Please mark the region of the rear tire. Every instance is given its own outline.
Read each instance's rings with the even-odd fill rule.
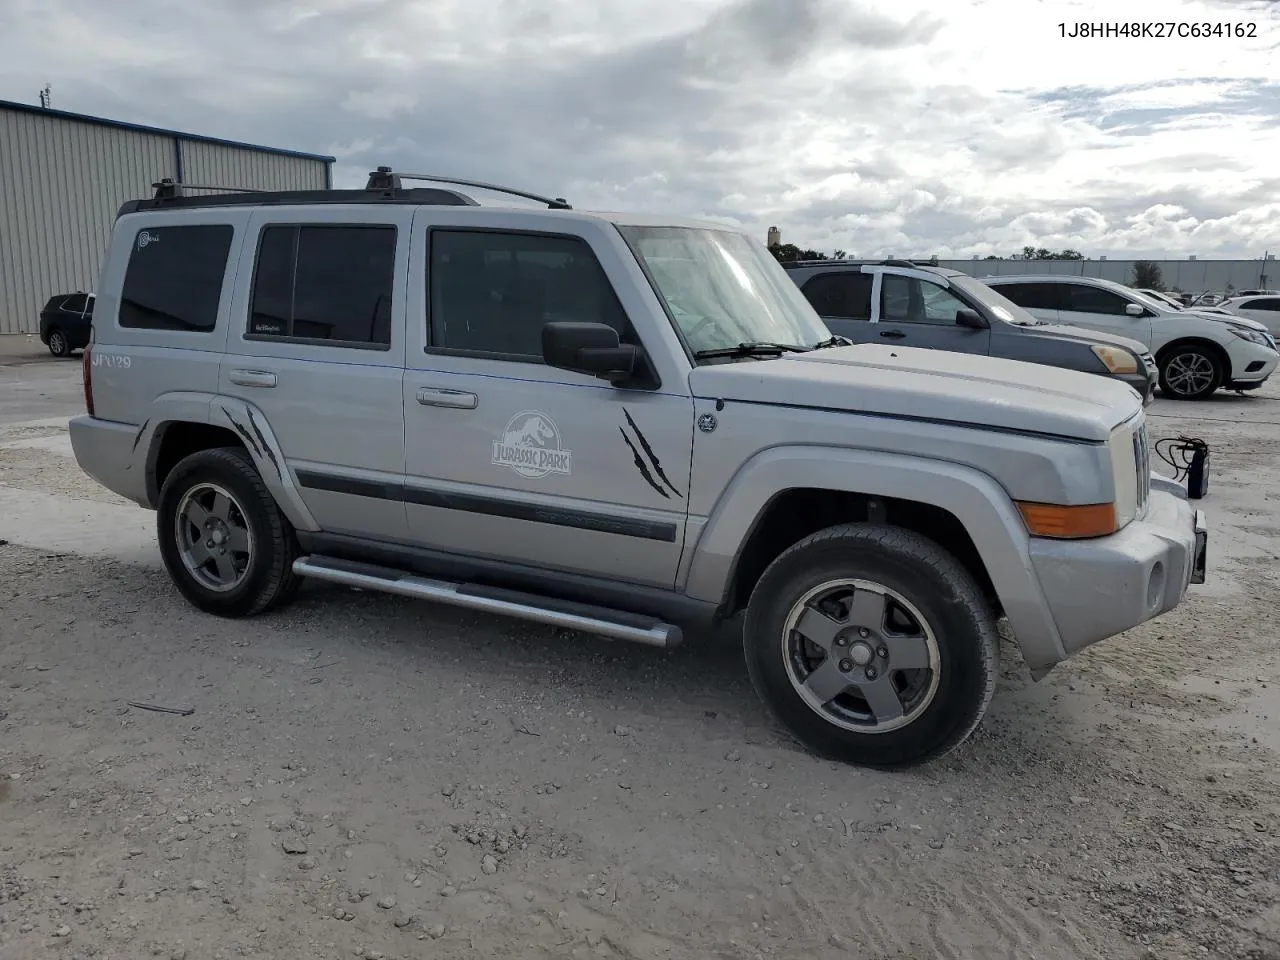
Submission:
[[[1160,358],[1159,379],[1162,395],[1170,399],[1193,401],[1206,399],[1220,388],[1224,380],[1225,374],[1222,363],[1216,355],[1205,347],[1194,345],[1172,347]]]
[[[203,450],[185,457],[172,469],[161,488],[157,512],[157,536],[162,559],[173,582],[187,600],[202,611],[226,617],[252,616],[288,602],[296,593],[300,580],[291,567],[299,552],[295,533],[246,453],[236,447]]]
[[[782,553],[764,572],[750,598],[744,624],[744,645],[748,671],[758,693],[781,724],[811,750],[839,761],[882,768],[912,767],[946,754],[965,740],[978,725],[993,695],[998,669],[998,641],[994,614],[972,576],[946,551],[920,534],[891,526],[856,523],[832,527],[809,536]]]
[[[65,334],[60,329],[53,329],[49,333],[47,346],[53,357],[62,358],[69,356],[71,352],[70,342]]]

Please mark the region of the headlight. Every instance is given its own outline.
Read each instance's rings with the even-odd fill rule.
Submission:
[[[1091,346],[1093,352],[1112,374],[1130,374],[1138,372],[1138,360],[1130,351],[1124,349],[1102,344]]]
[[[1231,332],[1241,338],[1259,345],[1275,349],[1275,345],[1274,341],[1262,332],[1243,328],[1232,327]]]

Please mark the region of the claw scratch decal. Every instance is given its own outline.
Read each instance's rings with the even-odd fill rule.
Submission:
[[[647,483],[657,492],[666,499],[670,499],[670,495],[654,478],[650,472],[646,463],[624,429],[620,427],[620,431],[625,442],[633,454],[634,463]]]
[[[136,452],[136,450],[141,438],[149,425],[149,417],[141,424],[133,441],[131,452]]]
[[[624,428],[620,427],[624,440],[633,454],[635,464],[644,479],[664,498],[670,499],[670,496],[654,477],[655,472],[665,486],[678,497],[683,500],[683,496],[666,475],[655,452],[629,412],[624,408],[624,415],[640,446],[644,453],[643,457]]]
[[[278,476],[283,480],[283,476],[280,463],[278,461],[275,454],[258,425],[251,409],[247,409],[250,424],[260,443],[264,452],[271,462]]]
[[[262,452],[257,442],[250,432],[231,415],[229,410],[225,406],[221,406],[222,411],[226,416],[228,420],[247,445],[257,456],[262,457]]]

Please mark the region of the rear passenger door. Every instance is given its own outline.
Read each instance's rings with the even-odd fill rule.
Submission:
[[[884,271],[880,273],[877,327],[880,341],[910,346],[986,355],[990,348],[990,330],[961,327],[956,322],[957,312],[973,309],[941,284],[922,276]]]
[[[1051,323],[1065,322],[1060,314],[1062,298],[1062,284],[1049,282],[1033,282],[1021,283],[997,283],[991,287],[1009,300],[1026,310],[1038,319]]]
[[[801,287],[802,292],[833,333],[859,343],[877,340],[879,331],[872,325],[872,311],[873,276],[856,269],[822,273],[809,278]]]
[[[251,404],[271,426],[300,494],[316,521],[326,532],[385,539],[402,539],[407,529],[403,502],[368,494],[403,483],[404,457],[402,386],[404,362],[404,278],[413,208],[369,205],[319,208],[264,208],[253,215],[241,259],[226,351],[221,368],[220,392]]]

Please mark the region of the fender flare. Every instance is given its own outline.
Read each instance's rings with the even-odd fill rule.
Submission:
[[[162,438],[167,430],[181,423],[195,423],[221,427],[238,436],[259,473],[284,515],[297,530],[316,532],[320,529],[305,503],[265,414],[255,406],[241,399],[213,394],[189,392],[173,392],[158,396],[151,406],[151,414],[139,429],[134,441],[132,469],[141,469],[146,477],[147,496],[153,508],[158,499],[154,473]]]
[[[1057,663],[1067,657],[1061,637],[1031,563],[1029,535],[1009,495],[991,476],[973,468],[949,462],[882,452],[810,445],[788,445],[763,450],[742,465],[715,504],[693,548],[683,586],[689,597],[719,605],[728,597],[741,553],[773,499],[791,489],[814,488],[917,501],[945,509],[957,518],[974,542],[1029,665]]]

